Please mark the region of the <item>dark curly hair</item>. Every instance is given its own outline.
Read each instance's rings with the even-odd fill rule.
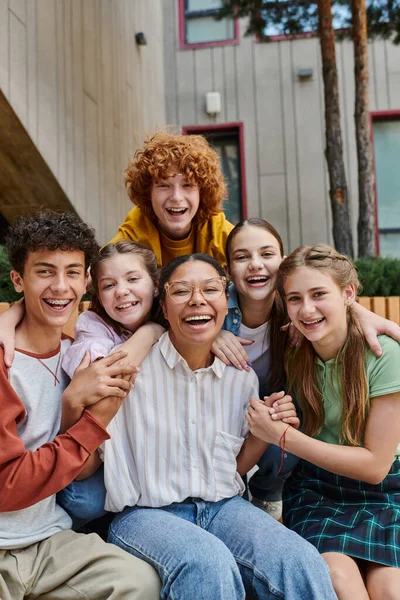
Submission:
[[[6,249],[11,265],[22,276],[29,252],[44,250],[54,251],[59,250],[79,250],[84,253],[86,270],[97,258],[99,248],[95,236],[95,232],[93,228],[79,220],[77,216],[72,213],[65,213],[54,211],[50,209],[40,209],[17,218],[13,227],[9,230],[6,240]]]
[[[186,175],[190,184],[196,183],[199,188],[200,202],[195,221],[206,220],[222,210],[221,203],[227,196],[227,188],[221,169],[219,156],[202,135],[177,135],[164,131],[158,133],[146,140],[143,147],[138,150],[130,161],[125,172],[125,183],[129,197],[134,204],[138,206],[144,215],[156,221],[156,217],[150,200],[152,184],[180,173]]]

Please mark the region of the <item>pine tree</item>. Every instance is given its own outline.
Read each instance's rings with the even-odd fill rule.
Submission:
[[[355,123],[358,169],[359,214],[358,221],[358,256],[362,258],[375,255],[375,212],[373,192],[372,169],[372,156],[370,138],[369,100],[368,83],[367,19],[365,0],[352,0],[352,8],[354,59],[355,89],[355,110],[354,115]]]

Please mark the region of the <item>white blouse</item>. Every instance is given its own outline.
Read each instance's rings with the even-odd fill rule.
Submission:
[[[258,379],[254,372],[241,371],[227,366],[216,357],[210,367],[192,371],[183,358],[176,350],[166,332],[154,346],[143,363],[133,389],[108,427],[111,438],[104,443],[105,482],[107,491],[105,509],[117,512],[134,505],[159,507],[182,501],[189,497],[196,497],[208,501],[216,501],[243,493],[244,485],[236,469],[236,459],[249,429],[245,417],[250,399],[258,396]]]

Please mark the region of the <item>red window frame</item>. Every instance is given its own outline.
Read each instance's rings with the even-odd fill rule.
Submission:
[[[379,228],[378,221],[378,204],[376,180],[376,172],[375,157],[374,146],[373,125],[375,121],[396,120],[400,120],[400,110],[387,110],[383,111],[370,111],[370,136],[371,142],[372,164],[372,168],[374,180],[373,188],[375,215],[375,239],[376,255],[380,256]]]
[[[184,50],[189,49],[198,49],[202,48],[223,46],[236,45],[239,43],[239,35],[240,37],[239,24],[238,19],[234,19],[234,39],[215,41],[201,42],[190,44],[186,42],[185,31],[185,0],[178,0],[179,31],[179,39],[180,49]]]
[[[246,182],[245,159],[244,130],[243,122],[233,122],[229,123],[210,125],[194,125],[192,126],[188,125],[182,127],[182,132],[184,135],[193,134],[202,134],[215,131],[222,131],[237,130],[239,137],[240,170],[241,184],[241,204],[242,220],[247,219],[247,201]]]

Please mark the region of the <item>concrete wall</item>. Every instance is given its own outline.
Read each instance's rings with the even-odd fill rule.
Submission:
[[[276,41],[266,44],[244,37],[246,23],[240,22],[241,35],[239,45],[191,50],[179,50],[178,19],[178,0],[164,0],[167,121],[182,126],[203,125],[241,121],[244,125],[248,215],[265,217],[274,224],[282,235],[286,248],[292,249],[301,243],[332,242],[327,170],[324,155],[324,113],[321,62],[318,38]],[[352,209],[352,225],[356,242],[357,212],[357,169],[353,114],[354,106],[353,46],[349,40],[337,44],[337,61],[339,73],[342,128],[347,177]],[[369,46],[370,88],[370,111],[400,109],[400,46],[394,46],[390,41],[373,41]],[[219,91],[222,98],[222,111],[214,119],[205,113],[205,92]],[[313,68],[312,80],[301,81],[295,76],[299,68]]]
[[[145,135],[165,125],[162,0],[0,0],[0,88],[80,216],[95,227],[102,242],[113,236],[131,205],[124,188],[123,176],[128,160]],[[143,30],[147,38],[147,46],[136,46],[135,33]]]

